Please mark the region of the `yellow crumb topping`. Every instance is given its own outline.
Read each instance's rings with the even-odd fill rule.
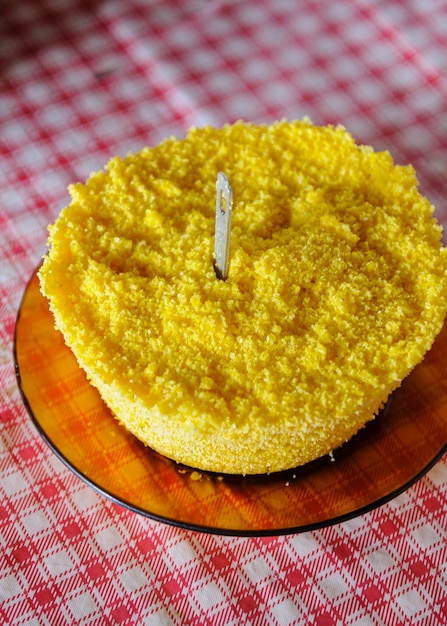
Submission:
[[[50,229],[49,252],[40,271],[42,291],[48,297],[58,327],[91,380],[122,424],[148,445],[174,459],[200,469],[234,473],[258,473],[296,466],[328,453],[348,439],[377,413],[389,394],[424,356],[442,327],[447,308],[447,250],[440,245],[441,229],[433,217],[433,206],[419,193],[413,167],[395,166],[389,153],[358,145],[343,127],[316,127],[308,119],[294,122],[281,121],[269,126],[240,123],[219,128],[192,129],[183,140],[170,139],[122,159],[113,157],[103,172],[93,173],[86,183],[70,186],[71,202]],[[229,278],[218,281],[213,265],[216,176],[219,171],[226,173],[234,192]]]

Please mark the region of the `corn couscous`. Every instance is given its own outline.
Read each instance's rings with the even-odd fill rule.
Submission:
[[[147,445],[166,456],[197,469],[240,474],[266,473],[295,467],[332,452],[374,417],[392,392],[426,354],[441,329],[447,308],[447,250],[441,246],[441,228],[433,217],[433,205],[419,193],[413,167],[395,165],[389,153],[358,145],[343,127],[317,127],[306,119],[293,122],[281,121],[268,126],[240,122],[220,128],[192,129],[183,140],[169,138],[159,145],[109,162],[104,171],[93,173],[86,183],[70,186],[71,202],[50,229],[49,249],[39,273],[43,293],[47,296],[56,324],[90,380],[122,425]],[[213,263],[216,179],[219,170],[226,174],[234,193],[228,280],[218,280]]]

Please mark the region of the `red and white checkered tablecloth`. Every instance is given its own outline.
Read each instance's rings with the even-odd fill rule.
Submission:
[[[231,537],[187,531],[140,516],[101,496],[63,465],[39,436],[26,411],[17,387],[12,352],[15,320],[25,286],[46,248],[46,228],[67,201],[67,185],[100,168],[115,154],[123,155],[171,135],[183,136],[190,125],[219,125],[237,120],[265,121],[309,115],[315,123],[342,123],[362,142],[390,151],[398,163],[415,165],[422,190],[436,206],[438,218],[447,226],[447,4],[442,0],[395,0],[322,2],[318,0],[127,0],[1,0],[0,5],[0,295],[1,299],[0,352],[1,433],[0,464],[0,622],[17,625],[158,624],[353,625],[447,624],[447,457],[443,458],[413,486],[387,504],[354,519],[316,531],[276,537]]]

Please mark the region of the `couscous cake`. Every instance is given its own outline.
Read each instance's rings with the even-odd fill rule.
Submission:
[[[47,296],[57,325],[90,380],[122,425],[148,446],[177,461],[199,469],[242,474],[265,473],[295,467],[332,452],[374,417],[392,392],[426,354],[441,329],[447,309],[447,250],[441,246],[441,228],[433,216],[433,206],[419,192],[413,167],[395,165],[389,153],[358,145],[344,127],[319,127],[306,120],[260,125],[240,122],[217,129],[209,127],[192,129],[183,140],[169,138],[159,145],[109,162],[104,171],[93,173],[86,183],[70,186],[71,201],[50,229],[49,250],[39,274],[43,293]],[[229,274],[226,281],[217,278],[213,262],[216,174],[224,171],[234,193]]]

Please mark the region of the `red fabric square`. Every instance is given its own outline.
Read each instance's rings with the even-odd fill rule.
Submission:
[[[419,559],[415,562],[410,564],[409,568],[414,575],[418,577],[422,576],[428,572],[430,568],[429,567],[425,562]]]
[[[386,520],[380,524],[380,529],[383,534],[388,537],[394,534],[398,531],[398,528],[395,523],[391,520]]]
[[[178,582],[175,578],[173,578],[163,583],[162,587],[166,594],[170,596],[173,596],[179,593],[181,593],[182,589],[181,585]]]
[[[32,556],[31,552],[27,546],[22,546],[12,551],[12,557],[19,563],[21,563],[25,561]]]
[[[9,512],[7,508],[2,505],[0,505],[0,520],[7,520],[9,517]]]
[[[377,601],[382,598],[382,593],[378,587],[373,584],[368,587],[364,588],[363,593],[368,602],[373,603]]]
[[[34,458],[37,454],[37,452],[33,446],[26,446],[20,450],[19,453],[20,457],[25,461],[29,461]]]
[[[321,613],[315,616],[315,622],[314,622],[316,626],[334,626],[337,622],[337,620],[335,616],[327,611],[324,611]]]
[[[15,420],[15,416],[12,410],[8,408],[6,408],[1,412],[0,417],[0,421],[5,424],[9,422],[13,422]],[[11,324],[15,325],[15,321]]]
[[[438,510],[442,505],[440,501],[434,496],[427,498],[424,502],[425,506],[430,512],[434,512]]]
[[[130,619],[131,615],[127,607],[122,605],[120,606],[112,609],[110,613],[110,614],[113,619],[115,623],[120,623],[124,622],[129,619]]]
[[[353,553],[351,548],[346,544],[345,543],[341,543],[341,544],[336,545],[333,550],[334,555],[338,557],[341,560],[347,559],[347,558],[351,557]]]
[[[306,581],[308,577],[307,573],[301,568],[296,568],[287,573],[286,576],[287,580],[295,587],[301,587]]]
[[[229,566],[231,564],[228,558],[225,554],[219,553],[212,556],[211,559],[212,566],[216,569],[219,570]]]
[[[72,521],[64,526],[63,531],[68,538],[73,538],[80,534],[81,533],[81,529],[79,525],[74,521]]]
[[[251,596],[246,596],[239,599],[238,601],[238,605],[240,608],[244,613],[248,613],[254,610],[256,610],[257,606],[257,602],[255,598],[254,597],[250,595]]]
[[[35,592],[34,597],[35,600],[40,606],[50,603],[54,600],[54,596],[51,589],[49,588],[44,588],[40,590]]]
[[[156,545],[153,540],[149,537],[145,537],[145,538],[140,540],[136,543],[136,547],[144,554],[148,554],[148,553],[152,552]]]
[[[43,486],[42,485],[41,491],[42,495],[46,498],[49,499],[56,496],[60,493],[60,489],[53,483],[49,483]]]
[[[89,575],[91,579],[96,580],[101,577],[105,575],[105,571],[102,565],[98,562],[99,563],[94,563],[88,566],[86,569],[87,574]]]

